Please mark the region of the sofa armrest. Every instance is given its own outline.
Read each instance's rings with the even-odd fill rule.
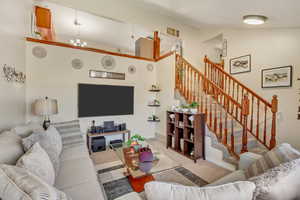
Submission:
[[[252,163],[261,158],[263,157],[261,155],[250,152],[245,152],[247,153],[244,153],[240,155],[239,168],[241,170],[247,169]]]
[[[139,195],[139,194],[135,192],[130,192],[132,193],[129,193],[120,197],[119,197],[116,199],[114,200],[142,200],[142,199]]]

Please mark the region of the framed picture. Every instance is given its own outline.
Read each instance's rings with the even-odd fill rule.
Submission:
[[[280,67],[267,69],[263,69],[262,72],[262,88],[284,87],[291,87],[292,85],[292,66],[283,66],[285,67]]]
[[[251,72],[251,55],[246,55],[239,57],[230,59],[230,74],[237,74],[242,73]]]

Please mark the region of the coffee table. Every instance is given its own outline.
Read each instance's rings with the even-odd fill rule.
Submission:
[[[111,147],[122,162],[126,169],[126,175],[132,187],[135,192],[142,192],[146,183],[154,180],[153,174],[181,166],[161,152],[155,149],[148,144],[144,144],[143,146],[149,146],[154,156],[154,161],[146,164],[148,166],[140,165],[139,161],[139,157],[138,153],[132,153],[127,145],[123,143],[123,146],[119,147],[115,147],[111,146]]]

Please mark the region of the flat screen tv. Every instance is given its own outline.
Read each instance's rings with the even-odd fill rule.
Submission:
[[[130,115],[134,114],[134,87],[128,86],[99,85],[89,84],[78,84],[78,117],[85,117],[102,116],[125,115]]]

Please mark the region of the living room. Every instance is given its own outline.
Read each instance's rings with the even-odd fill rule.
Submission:
[[[233,0],[225,3],[217,0],[186,3],[178,0],[176,5],[167,1],[157,2],[149,0],[140,1],[134,0],[87,1],[27,0],[23,2],[3,0],[1,8],[1,59],[0,104],[2,116],[0,121],[1,173],[0,199],[44,199],[43,194],[48,194],[47,199],[146,199],[150,200],[204,199],[300,199],[297,189],[300,184],[294,177],[299,177],[300,140],[297,136],[300,116],[299,101],[299,40],[299,3],[291,0],[269,9],[271,2],[247,2],[245,6]],[[27,177],[27,187],[23,188],[17,173]],[[31,160],[29,155],[40,152],[39,163]],[[137,162],[128,154],[139,155]],[[53,153],[52,147],[57,147],[60,152]],[[47,171],[42,164],[47,165]]]

